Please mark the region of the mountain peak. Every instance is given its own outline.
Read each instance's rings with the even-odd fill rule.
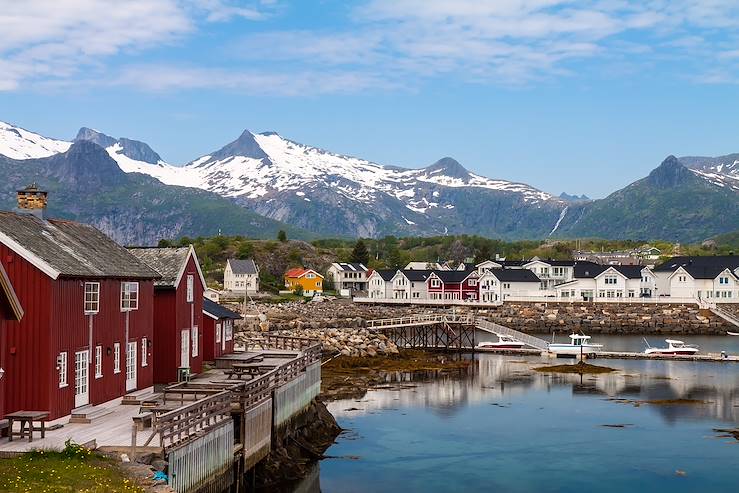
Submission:
[[[670,188],[685,183],[695,177],[675,156],[671,155],[664,159],[662,163],[648,175],[647,180],[650,184],[660,188]]]
[[[470,172],[457,161],[450,157],[444,157],[433,164],[425,168],[425,170],[429,175],[434,174],[439,174],[453,178],[466,179],[470,177]]]
[[[117,144],[121,147],[115,151],[131,159],[157,165],[163,159],[147,144],[140,141],[124,138],[116,139],[98,131],[87,127],[82,127],[78,132],[73,142],[80,142],[87,141],[92,142],[105,149]]]
[[[80,186],[92,187],[102,184],[109,184],[118,183],[125,174],[104,148],[91,140],[81,140],[73,143],[68,151],[48,157],[49,168],[54,175],[68,183],[73,183]]]
[[[268,159],[267,155],[257,142],[254,135],[248,129],[243,131],[241,135],[235,140],[212,154],[210,160],[221,160],[229,157],[238,156],[259,159]]]

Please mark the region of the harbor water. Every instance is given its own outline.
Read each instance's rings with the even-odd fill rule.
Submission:
[[[327,493],[492,491],[521,492],[598,491],[733,491],[739,483],[739,440],[729,433],[739,427],[739,367],[738,363],[640,360],[598,360],[594,363],[617,369],[613,373],[586,375],[536,372],[533,368],[564,362],[547,358],[476,354],[471,369],[454,374],[432,375],[388,375],[388,384],[368,392],[362,399],[334,401],[328,407],[346,431],[328,451],[309,487],[298,485],[298,491],[322,491]],[[739,353],[739,337],[684,337],[685,342],[699,344],[704,351]],[[592,340],[604,343],[608,351],[642,351],[645,345],[641,337],[600,336]],[[648,337],[652,346],[665,345],[660,337]]]

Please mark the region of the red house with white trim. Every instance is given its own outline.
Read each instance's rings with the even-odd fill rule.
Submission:
[[[428,293],[429,299],[436,300],[479,300],[479,290],[478,281],[479,275],[476,270],[456,270],[448,271],[438,270],[431,273],[427,280]]]
[[[160,275],[160,279],[155,282],[154,291],[154,384],[169,384],[178,380],[178,370],[182,368],[196,374],[202,372],[203,362],[203,295],[206,285],[194,247],[167,248],[129,248],[129,252]]]
[[[205,361],[213,361],[217,358],[225,354],[233,353],[234,349],[234,321],[242,319],[241,315],[205,297],[203,308],[203,356]]]
[[[153,284],[158,274],[140,262],[127,251],[94,227],[70,221],[45,219],[46,194],[33,186],[18,192],[20,213],[0,212],[0,261],[26,314],[20,321],[5,321],[3,354],[5,398],[4,413],[25,410],[49,411],[51,420],[69,414],[75,409],[103,403],[135,390],[151,386],[153,377],[150,349],[153,332]]]
[[[4,396],[6,378],[5,377],[5,364],[4,360],[5,356],[6,322],[12,321],[17,322],[23,318],[24,312],[11,283],[1,263],[0,264],[0,418],[5,414],[5,394]]]

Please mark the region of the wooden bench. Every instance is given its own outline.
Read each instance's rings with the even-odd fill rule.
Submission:
[[[10,427],[10,422],[6,419],[0,419],[0,437],[4,437],[8,436],[8,431]]]
[[[146,428],[150,428],[153,423],[153,416],[154,416],[152,412],[144,412],[132,417],[138,431],[142,431]]]
[[[6,415],[9,425],[8,436],[9,434],[9,441],[13,441],[13,437],[28,438],[29,443],[33,441],[33,431],[40,431],[41,439],[45,438],[45,433],[46,429],[45,425],[50,413],[46,411],[29,411],[23,410],[12,413]],[[20,423],[20,431],[13,431],[13,425],[16,420]],[[35,423],[39,423],[39,426],[35,426]]]

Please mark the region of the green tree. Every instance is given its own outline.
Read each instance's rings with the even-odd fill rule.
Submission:
[[[254,248],[252,243],[244,241],[240,244],[238,250],[238,259],[246,259],[252,257],[254,252]]]
[[[351,256],[351,263],[360,263],[366,265],[369,261],[369,252],[364,242],[360,238],[356,243],[352,251]]]
[[[170,240],[164,239],[160,239],[157,246],[160,248],[167,248],[172,246],[172,242]]]
[[[278,233],[277,238],[280,242],[285,242],[288,240],[287,235],[287,234],[284,230],[280,230]]]
[[[297,285],[294,289],[293,293],[297,296],[303,296],[304,292],[303,288],[301,285]]]
[[[478,264],[487,260],[490,260],[491,254],[489,246],[487,242],[483,242],[476,252],[475,263]]]

